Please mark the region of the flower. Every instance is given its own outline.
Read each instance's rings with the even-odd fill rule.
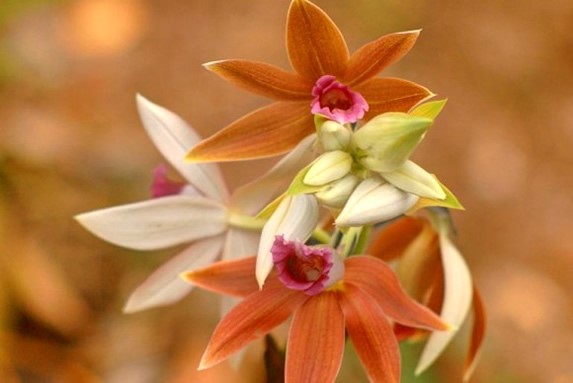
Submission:
[[[169,180],[166,175],[167,168],[161,167],[155,170],[152,191],[154,198],[146,201],[79,214],[75,217],[85,228],[106,241],[125,247],[138,250],[152,250],[165,248],[185,243],[191,243],[188,247],[158,269],[132,293],[124,309],[128,313],[179,301],[190,291],[192,286],[180,280],[178,276],[181,272],[206,265],[220,258],[224,259],[249,255],[256,253],[261,229],[265,221],[251,217],[285,187],[285,182],[301,162],[305,163],[310,142],[304,142],[286,158],[277,164],[274,169],[254,182],[238,189],[230,196],[217,165],[211,164],[189,164],[183,160],[186,150],[200,140],[199,136],[178,116],[138,95],[137,104],[144,127],[159,150],[187,182],[183,183]]]
[[[394,273],[382,260],[368,256],[353,256],[337,261],[345,266],[343,270],[334,266],[339,255],[333,249],[323,250],[286,242],[279,236],[275,241],[277,272],[270,275],[263,289],[259,290],[253,274],[255,259],[251,257],[235,260],[219,262],[200,270],[196,270],[183,275],[190,283],[215,292],[245,298],[217,324],[198,368],[205,369],[224,360],[257,338],[267,333],[293,315],[287,341],[285,382],[334,382],[340,366],[344,347],[346,330],[372,381],[400,382],[400,356],[397,341],[392,330],[390,320],[410,326],[432,330],[446,330],[447,326],[433,313],[407,296],[400,286]],[[328,281],[316,289],[314,283],[328,275]],[[309,289],[301,291],[300,286],[306,282],[311,284]],[[288,258],[286,265],[281,262]]]
[[[474,321],[470,345],[464,368],[464,381],[468,380],[477,363],[485,333],[485,312],[481,298],[473,282],[468,268],[462,256],[450,239],[451,225],[449,216],[444,214],[445,209],[430,209],[431,221],[420,217],[404,217],[386,226],[376,237],[369,250],[370,254],[386,261],[397,261],[397,274],[406,291],[413,297],[434,311],[440,313],[441,319],[454,327],[454,331],[430,334],[421,356],[416,370],[418,374],[427,369],[440,355],[456,334],[456,330],[462,325],[471,309],[474,315]],[[400,337],[415,339],[425,338],[425,334],[410,328],[396,327]]]
[[[286,26],[286,43],[288,55],[295,74],[265,63],[245,60],[228,60],[209,62],[205,67],[230,82],[246,90],[274,99],[274,103],[244,116],[197,145],[187,154],[187,159],[196,162],[241,160],[272,156],[289,151],[302,139],[313,132],[313,113],[322,113],[342,122],[351,122],[363,116],[366,120],[388,111],[405,112],[420,101],[432,96],[429,90],[412,82],[396,78],[380,78],[374,77],[382,70],[401,59],[412,48],[420,31],[410,31],[386,35],[361,47],[350,56],[345,40],[336,25],[319,7],[306,0],[291,0]]]

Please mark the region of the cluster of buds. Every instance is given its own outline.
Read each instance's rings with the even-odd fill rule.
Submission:
[[[137,103],[144,127],[163,155],[186,181],[171,181],[164,165],[155,171],[151,200],[77,215],[77,220],[96,235],[118,245],[147,251],[187,243],[188,247],[152,274],[130,297],[124,311],[133,312],[178,301],[196,286],[230,297],[225,302],[223,316],[210,341],[199,367],[204,369],[221,362],[291,317],[284,376],[287,382],[334,382],[340,368],[347,333],[372,382],[400,382],[400,339],[427,339],[416,373],[426,370],[440,355],[473,309],[474,323],[470,348],[466,361],[465,380],[474,368],[484,335],[485,313],[465,260],[451,241],[452,225],[448,210],[462,208],[457,199],[436,177],[409,159],[443,108],[446,100],[428,101],[433,95],[427,88],[403,79],[375,77],[378,73],[408,53],[420,31],[393,33],[369,43],[350,55],[339,29],[321,9],[307,0],[291,0],[287,18],[287,51],[295,74],[264,63],[241,60],[227,60],[205,63],[206,68],[244,89],[275,99],[275,103],[250,113],[203,141],[180,117],[138,95]],[[287,154],[267,172],[230,194],[217,166],[211,162],[252,159]]]

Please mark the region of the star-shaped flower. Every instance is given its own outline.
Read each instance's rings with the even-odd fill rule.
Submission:
[[[87,229],[104,240],[123,247],[139,250],[155,250],[188,243],[189,246],[158,269],[132,293],[124,310],[129,313],[172,303],[182,298],[190,291],[192,286],[180,280],[179,274],[184,271],[202,267],[216,260],[250,255],[256,253],[261,230],[265,221],[257,220],[252,217],[268,202],[281,192],[301,163],[307,162],[311,140],[304,141],[268,173],[255,181],[229,193],[219,169],[215,164],[191,164],[184,161],[184,155],[188,148],[200,141],[198,134],[178,116],[138,95],[137,103],[142,122],[148,134],[159,150],[187,182],[175,182],[166,178],[166,167],[156,168],[152,189],[153,199],[135,203],[98,210],[78,215],[76,219]]]
[[[352,256],[342,260],[335,250],[327,247],[310,247],[295,241],[286,241],[278,235],[273,246],[273,256],[277,272],[269,277],[260,291],[254,275],[255,258],[251,257],[214,264],[204,269],[184,274],[189,282],[215,292],[245,298],[220,321],[204,353],[199,369],[205,369],[222,361],[293,316],[288,337],[285,374],[285,382],[325,383],[334,382],[341,364],[346,330],[371,380],[375,382],[400,382],[400,356],[397,341],[392,329],[391,321],[431,330],[446,330],[447,326],[428,310],[407,296],[400,286],[394,273],[385,262],[371,256]]]
[[[350,55],[345,40],[337,27],[325,12],[308,0],[292,0],[287,16],[286,35],[287,52],[295,74],[265,63],[243,60],[226,60],[207,63],[205,67],[232,83],[244,89],[277,100],[272,104],[257,110],[237,120],[193,148],[186,158],[192,161],[227,161],[259,158],[277,155],[289,151],[300,141],[314,131],[313,113],[321,113],[342,123],[355,121],[363,116],[366,120],[388,111],[405,112],[420,101],[432,96],[428,89],[409,81],[396,78],[380,78],[374,77],[385,68],[401,59],[412,48],[420,31],[410,31],[386,35],[365,45]]]

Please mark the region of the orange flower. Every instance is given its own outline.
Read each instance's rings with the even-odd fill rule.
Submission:
[[[192,161],[225,161],[251,159],[272,156],[287,152],[305,137],[314,131],[313,116],[311,112],[311,102],[321,102],[320,107],[350,107],[357,92],[368,104],[364,111],[368,110],[363,119],[367,119],[388,111],[405,112],[419,102],[433,95],[428,89],[412,82],[396,78],[375,78],[380,71],[399,60],[411,49],[419,35],[419,31],[413,31],[389,34],[367,44],[350,56],[345,40],[337,27],[325,12],[307,0],[293,0],[288,11],[286,30],[286,42],[289,59],[296,74],[265,63],[243,60],[226,60],[207,63],[205,67],[230,82],[244,89],[277,100],[272,104],[257,110],[237,120],[193,148],[186,158]],[[334,87],[331,94],[318,97],[313,91],[321,90],[318,81],[326,76],[333,77],[342,85]]]
[[[400,286],[394,273],[383,261],[369,256],[352,256],[344,260],[344,276],[330,287],[314,295],[304,291],[290,289],[283,285],[276,274],[272,274],[260,291],[254,275],[255,257],[219,262],[204,269],[186,273],[185,278],[191,283],[215,292],[245,298],[222,319],[215,330],[204,354],[199,368],[204,369],[221,362],[257,338],[263,336],[293,315],[288,337],[285,376],[287,382],[323,383],[334,382],[342,361],[346,330],[372,382],[400,382],[400,356],[397,342],[390,320],[412,327],[434,330],[444,330],[448,327],[433,313],[407,296]]]
[[[468,381],[478,361],[486,330],[486,313],[481,297],[472,280],[464,260],[449,238],[450,225],[449,216],[443,215],[441,210],[435,210],[431,213],[432,223],[421,217],[404,217],[385,227],[375,238],[368,251],[372,255],[388,262],[397,261],[397,273],[401,283],[410,295],[434,311],[439,312],[442,318],[457,329],[463,324],[469,311],[473,311],[474,320],[471,332],[471,339],[464,367],[464,381]],[[443,334],[431,333],[415,372],[421,373],[436,360],[456,334],[456,330]],[[427,333],[407,326],[396,325],[394,330],[399,339],[408,339],[418,340],[426,338]]]

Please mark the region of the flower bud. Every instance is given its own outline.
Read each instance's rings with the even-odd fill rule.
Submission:
[[[303,180],[304,183],[308,185],[315,186],[325,185],[333,181],[340,179],[350,172],[352,166],[353,160],[351,155],[342,151],[332,151],[325,153],[316,159],[310,167]]]
[[[327,189],[316,193],[315,195],[320,202],[325,205],[332,208],[342,208],[346,203],[348,199],[360,181],[360,179],[353,174],[349,174],[344,177],[331,183]]]
[[[345,206],[336,219],[335,223],[339,226],[359,226],[379,223],[385,221],[392,219],[404,213],[416,203],[419,197],[409,193],[404,192],[378,178],[368,178],[360,183],[353,192]]]
[[[327,120],[318,128],[318,141],[324,151],[346,150],[348,147],[351,139],[352,133],[347,127],[334,121]]]
[[[374,118],[356,132],[353,137],[357,148],[362,151],[365,155],[360,158],[360,163],[371,170],[379,172],[390,172],[401,166],[408,159],[423,137],[433,120],[429,118],[414,116],[403,113],[385,113]]]

